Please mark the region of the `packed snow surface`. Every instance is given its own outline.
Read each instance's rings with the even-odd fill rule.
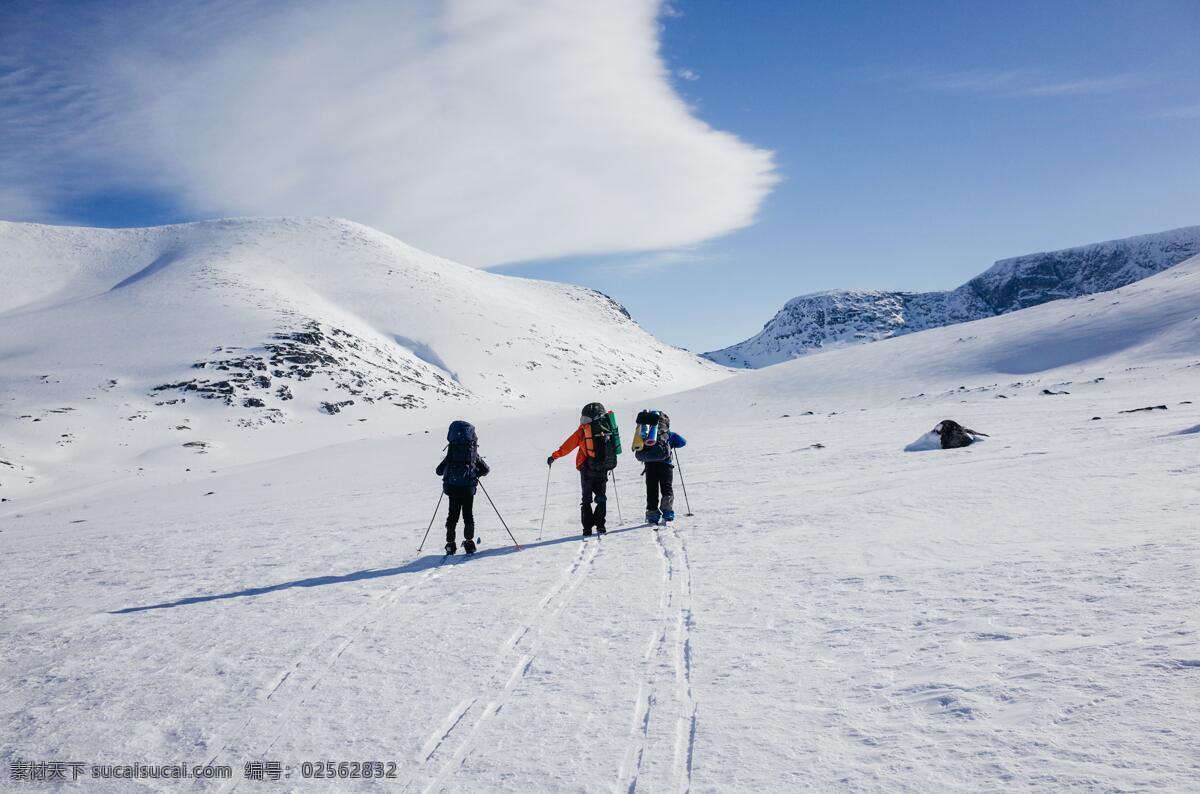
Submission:
[[[1051,252],[1032,254],[999,261],[983,273],[954,290],[922,293],[868,290],[836,290],[800,296],[789,301],[756,335],[736,345],[704,355],[724,365],[745,368],[764,367],[816,352],[855,345],[1012,312],[1051,301],[1117,289],[1154,274],[1200,253],[1200,225]]]
[[[1200,376],[1200,257],[1118,291],[814,356],[669,396],[628,392],[609,401],[627,427],[639,407],[662,407],[690,444],[680,452],[676,523],[657,531],[641,525],[639,465],[622,454],[606,538],[579,540],[577,477],[566,459],[549,470],[549,508],[541,531],[546,454],[576,427],[580,394],[547,388],[520,410],[479,414],[480,449],[494,471],[482,482],[522,546],[514,551],[482,491],[476,502],[482,553],[442,564],[440,514],[423,552],[416,552],[437,500],[445,423],[434,412],[416,413],[413,427],[317,448],[189,466],[157,461],[170,474],[114,476],[81,489],[61,480],[0,507],[5,576],[0,581],[0,758],[120,763],[181,761],[232,765],[234,779],[191,786],[199,790],[258,790],[240,777],[246,761],[278,761],[287,768],[286,790],[379,790],[366,780],[303,781],[306,760],[394,762],[393,788],[414,791],[759,791],[1193,790],[1200,771],[1200,624],[1195,587],[1200,559],[1200,433]],[[985,445],[905,455],[906,443],[948,417],[992,436]],[[464,384],[477,384],[430,326],[389,330],[428,344]],[[89,782],[88,791],[178,790],[177,784]],[[529,338],[504,353],[520,361],[541,349]],[[477,403],[454,403],[475,420]]]

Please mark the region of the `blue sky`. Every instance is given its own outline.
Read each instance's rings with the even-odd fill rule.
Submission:
[[[675,2],[660,15],[653,1],[599,4],[584,18],[577,6],[541,1],[537,19],[515,17],[504,4],[457,4],[448,21],[427,22],[434,6],[404,14],[367,1],[282,21],[268,5],[207,0],[188,14],[114,13],[112,4],[42,5],[40,12],[0,11],[0,98],[12,111],[0,127],[8,155],[0,155],[0,217],[121,227],[236,214],[338,214],[375,225],[429,250],[503,272],[595,286],[625,304],[648,330],[695,351],[722,347],[751,335],[792,295],[835,287],[930,289],[953,287],[1003,257],[1200,223],[1200,3],[1180,2]],[[437,91],[420,72],[437,57]]]
[[[683,16],[665,19],[664,54],[675,70],[690,69],[699,79],[676,81],[703,119],[774,152],[782,180],[764,204],[755,225],[675,257],[627,256],[625,272],[607,257],[505,267],[505,272],[574,281],[611,292],[653,331],[678,344],[708,351],[753,335],[791,295],[837,287],[921,289],[952,288],[1004,257],[1200,223],[1200,4],[1192,2],[743,3],[694,0],[677,5]]]

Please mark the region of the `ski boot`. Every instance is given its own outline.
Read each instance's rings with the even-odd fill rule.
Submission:
[[[592,537],[592,527],[584,527],[581,535],[585,538]]]
[[[599,535],[604,535],[608,532],[604,526],[600,525],[595,528],[596,534]]]
[[[664,523],[674,521],[675,517],[674,511],[665,511],[663,514],[663,519]]]
[[[465,539],[463,543],[463,550],[466,555],[472,555],[476,553],[477,548],[475,540],[471,539]]]
[[[445,550],[446,556],[451,556],[455,554],[457,550],[456,544],[452,541],[445,544]]]
[[[646,512],[646,523],[652,526],[657,526],[663,516],[658,512]]]

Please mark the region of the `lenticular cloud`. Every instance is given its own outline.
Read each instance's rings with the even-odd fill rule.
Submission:
[[[271,5],[215,2],[189,7],[185,19],[154,3],[113,14],[78,15],[74,31],[45,26],[45,20],[13,20],[4,42],[17,50],[13,70],[0,83],[0,97],[21,91],[23,121],[0,169],[30,194],[28,204],[62,201],[85,171],[95,191],[117,182],[168,191],[191,214],[337,215],[374,225],[423,248],[478,266],[545,257],[665,248],[696,243],[749,224],[776,179],[770,155],[698,120],[675,90],[658,49],[659,4],[650,0],[610,0],[606,2],[473,0],[394,3],[363,1]],[[35,78],[72,102],[40,101],[20,86]],[[19,151],[36,147],[38,157],[22,158]]]

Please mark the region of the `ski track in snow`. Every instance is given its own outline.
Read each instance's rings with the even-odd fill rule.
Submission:
[[[692,635],[693,619],[691,599],[691,571],[685,540],[672,523],[668,527],[673,544],[664,543],[662,530],[655,533],[655,538],[668,562],[671,581],[677,583],[673,597],[675,609],[673,616],[674,630],[673,658],[674,662],[676,711],[675,744],[674,748],[675,790],[688,791],[691,787],[696,726],[696,705],[693,695],[691,679],[692,665]]]
[[[276,726],[267,747],[257,756],[263,759],[267,758],[282,734],[283,728],[297,708],[304,704],[306,698],[334,668],[346,650],[374,624],[402,595],[428,581],[436,579],[444,574],[445,566],[438,566],[422,573],[418,582],[396,586],[377,598],[374,602],[348,618],[312,646],[277,676],[271,685],[261,695],[257,706],[232,736],[222,741],[216,754],[207,762],[211,765],[221,764],[228,749],[242,737],[256,723],[267,721]],[[242,781],[235,779],[225,784],[219,791],[232,793]],[[321,657],[319,649],[336,642],[331,652]]]
[[[659,719],[664,699],[675,712],[672,748],[672,790],[687,791],[691,789],[697,710],[691,684],[692,646],[691,570],[684,537],[672,523],[665,528],[656,528],[651,534],[662,569],[662,584],[657,617],[658,623],[651,633],[642,662],[627,746],[618,774],[615,790],[631,794],[638,790],[640,777],[647,754],[658,750],[651,746],[651,724]],[[674,692],[660,693],[659,684],[663,668],[669,668],[673,673]],[[664,535],[669,536],[673,543],[664,542]],[[669,634],[673,639],[667,652]],[[669,713],[660,719],[669,719]]]
[[[518,686],[530,669],[537,655],[540,638],[572,600],[573,595],[593,567],[603,545],[598,537],[581,543],[579,551],[558,581],[540,600],[533,613],[516,628],[495,655],[490,676],[479,686],[475,695],[461,702],[444,720],[441,728],[433,733],[422,748],[421,768],[432,762],[446,743],[465,733],[456,747],[440,765],[433,777],[422,789],[426,792],[436,791],[468,758],[476,737],[485,724],[500,713],[513,689]],[[486,701],[470,725],[464,727],[464,720],[480,701],[490,695],[491,699]],[[415,775],[405,786],[412,786],[415,780]],[[532,634],[529,643],[521,644]],[[510,663],[515,655],[516,663]]]

